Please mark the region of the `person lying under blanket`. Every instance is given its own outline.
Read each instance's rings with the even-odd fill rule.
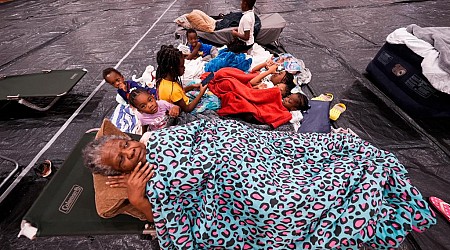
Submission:
[[[216,112],[221,116],[237,115],[242,117],[247,120],[255,120],[261,123],[271,125],[274,129],[290,121],[292,118],[290,111],[298,110],[303,111],[308,109],[308,99],[304,94],[300,93],[291,94],[282,99],[280,88],[253,89],[251,82],[260,73],[252,73],[248,74],[236,68],[222,68],[215,73],[213,78],[208,85],[209,90],[221,100],[221,108]]]
[[[375,249],[386,248],[397,248],[411,230],[423,231],[437,222],[417,188],[411,185],[405,168],[393,154],[376,148],[367,142],[351,134],[303,134],[257,130],[236,121],[212,119],[208,120],[198,120],[188,124],[145,133],[147,144],[131,140],[127,137],[103,137],[90,143],[83,151],[86,166],[94,172],[109,175],[130,174],[126,182],[130,203],[147,215],[148,221],[154,221],[161,249],[270,249],[302,249],[359,248],[366,245]]]
[[[290,94],[292,89],[296,87],[294,80],[294,75],[281,68],[282,59],[280,63],[276,63],[271,59],[270,59],[250,69],[252,73],[258,72],[259,74],[253,78],[250,82],[254,88],[259,89],[263,89],[277,87],[280,89],[283,98]]]

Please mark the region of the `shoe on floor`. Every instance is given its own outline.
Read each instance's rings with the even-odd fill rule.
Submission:
[[[345,113],[346,108],[345,104],[341,103],[337,103],[339,104],[335,104],[331,110],[330,108],[329,116],[331,120],[336,121],[340,116],[344,111]]]

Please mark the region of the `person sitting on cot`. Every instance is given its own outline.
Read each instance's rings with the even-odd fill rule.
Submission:
[[[134,141],[125,136],[102,137],[88,144],[83,153],[86,166],[95,173],[120,176],[113,186],[126,186],[130,203],[145,214],[147,219],[154,222],[161,249],[269,249],[348,249],[366,246],[376,249],[398,248],[412,230],[423,231],[437,222],[418,189],[409,182],[406,169],[393,154],[375,147],[356,136],[349,134],[302,134],[259,130],[232,120],[211,119],[195,121],[187,124],[145,133],[142,142]]]
[[[253,78],[250,82],[254,88],[259,89],[263,89],[267,88],[278,87],[281,92],[283,98],[290,94],[292,89],[296,86],[294,82],[294,75],[290,73],[283,69],[280,69],[281,66],[270,59],[252,68],[251,73],[258,72],[260,74]]]
[[[197,33],[194,29],[187,29],[186,34],[187,40],[189,44],[190,54],[184,59],[191,60],[200,57],[204,58],[201,60],[205,61],[209,61],[214,58],[218,56],[218,50],[215,46],[204,43],[199,40]]]
[[[162,45],[160,50],[157,53],[157,58],[156,85],[159,99],[172,103],[180,107],[182,111],[189,113],[197,106],[207,89],[207,85],[203,86],[202,84],[193,84],[183,88],[180,78],[185,73],[184,58],[182,52],[170,45]],[[200,90],[198,95],[190,102],[189,98],[185,93],[197,88]]]
[[[229,50],[235,53],[247,53],[252,48],[255,41],[254,36],[255,14],[253,10],[254,5],[256,1],[254,0],[241,0],[241,8],[243,15],[240,20],[238,28],[231,31],[231,33],[234,38],[234,40],[229,44],[227,46]]]
[[[143,88],[132,90],[129,96],[129,101],[130,105],[137,109],[138,113],[137,114],[142,126],[148,127],[148,130],[155,130],[160,129],[166,127],[169,123],[170,117],[177,117],[180,112],[180,107],[163,100],[157,100]],[[147,132],[147,129],[143,130]]]
[[[117,69],[113,68],[107,68],[103,70],[103,77],[106,82],[112,86],[117,89],[117,93],[122,97],[123,101],[128,104],[129,102],[128,98],[130,93],[133,89],[139,88],[143,88],[144,89],[149,93],[154,96],[156,96],[156,89],[152,88],[147,87],[149,86],[143,86],[140,84],[136,82],[129,80],[125,80],[124,77]]]

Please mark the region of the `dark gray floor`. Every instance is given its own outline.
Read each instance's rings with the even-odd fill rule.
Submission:
[[[115,0],[99,1],[50,0],[35,1],[16,0],[0,5],[0,74],[9,75],[31,73],[46,69],[86,68],[88,72],[67,96],[63,98],[50,110],[44,113],[33,112],[13,103],[0,104],[0,154],[17,159],[24,168],[34,161],[40,162],[45,159],[50,159],[59,167],[83,133],[88,129],[99,126],[102,119],[109,116],[115,106],[115,90],[105,84],[70,123],[66,122],[102,81],[101,71],[105,68],[114,66],[120,62],[119,69],[128,79],[132,74],[140,75],[148,64],[155,65],[155,55],[161,44],[177,44],[173,34],[175,27],[173,19],[194,9],[200,9],[211,15],[239,10],[240,0],[222,1],[173,0],[169,1],[142,0],[128,1]],[[288,25],[281,34],[281,41],[287,51],[304,60],[314,76],[309,86],[315,93],[332,92],[335,97],[333,103],[344,102],[348,109],[340,118],[338,125],[351,128],[363,138],[379,147],[394,152],[408,169],[412,183],[418,187],[426,198],[433,195],[450,201],[450,160],[447,152],[450,147],[448,127],[438,127],[428,121],[413,120],[375,88],[364,76],[365,68],[382,46],[387,35],[396,29],[414,23],[422,27],[435,26],[449,26],[450,5],[448,1],[336,0],[284,1],[266,0],[257,2],[257,12],[262,13],[278,12],[287,20]],[[90,249],[157,248],[156,241],[141,241],[137,236],[55,237],[31,241],[25,238],[16,238],[22,217],[41,191],[47,181],[34,178],[31,173],[24,177],[20,183],[0,205],[0,244],[2,249],[76,249]],[[414,233],[412,238],[403,244],[403,249],[450,249],[450,224],[439,215],[437,225],[422,234]],[[10,166],[1,162],[2,178]],[[53,137],[54,141],[47,150],[43,150]],[[150,29],[149,33],[140,41],[138,40]],[[67,127],[55,136],[66,123]],[[42,151],[42,156],[34,159]]]

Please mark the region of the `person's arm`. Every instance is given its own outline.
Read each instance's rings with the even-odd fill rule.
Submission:
[[[252,87],[255,89],[266,89],[267,88],[267,84],[265,83],[261,83],[255,86]]]
[[[262,62],[264,63],[261,63],[252,68],[250,72],[253,73],[253,72],[260,71],[260,70],[268,65],[267,62]]]
[[[184,100],[182,98],[176,102],[174,104],[178,105],[181,109],[183,111],[187,113],[191,112],[197,105],[200,102],[201,98],[206,91],[207,89],[207,85],[204,86],[200,84],[200,93],[196,96],[194,100],[188,104],[186,104]]]
[[[180,112],[180,107],[176,105],[173,105],[169,110],[169,116],[172,117],[178,117]]]
[[[274,64],[276,63],[273,60],[273,56],[269,59],[268,59],[264,62],[255,66],[256,67],[252,68],[250,72],[252,73],[258,71],[259,71],[263,68],[265,67],[269,67],[273,65]]]
[[[198,89],[199,88],[201,84],[197,83],[198,84],[192,84],[188,86],[184,87],[184,91],[187,92],[191,91],[195,89]]]
[[[201,43],[199,42],[198,41],[195,47],[194,47],[192,51],[186,58],[187,60],[196,59],[198,55],[199,50],[201,46]]]
[[[270,74],[272,74],[276,72],[277,66],[275,63],[274,65],[270,66],[268,70],[263,72],[262,72],[251,80],[250,81],[251,85],[254,86],[259,84],[263,78]]]
[[[131,173],[127,181],[127,189],[128,199],[130,203],[136,208],[143,213],[148,221],[153,222],[153,217],[152,208],[150,203],[148,199],[145,195],[145,188],[147,183],[154,174],[154,166],[149,166],[148,162],[143,165],[140,161]]]
[[[241,38],[240,39],[245,41],[249,40],[250,36],[250,30],[244,31],[244,34],[240,34],[237,29],[233,29],[232,31],[232,35],[235,37]]]

